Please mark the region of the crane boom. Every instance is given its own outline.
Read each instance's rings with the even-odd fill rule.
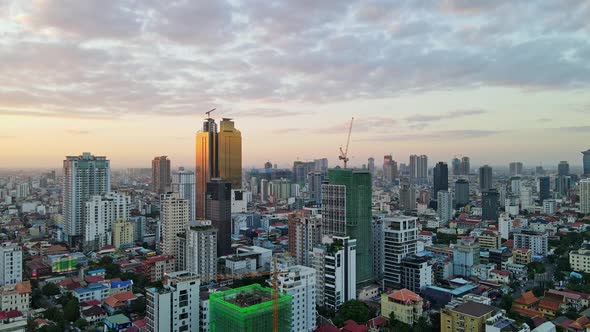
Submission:
[[[217,108],[214,108],[212,109],[207,112],[204,113],[207,114],[207,118],[210,118],[210,113],[214,112],[216,109]]]
[[[354,116],[351,120],[348,133],[346,146],[344,150],[341,146],[340,149],[340,153],[339,160],[342,160],[344,164],[344,168],[347,168],[347,163],[349,160],[348,153],[351,135],[354,120]]]

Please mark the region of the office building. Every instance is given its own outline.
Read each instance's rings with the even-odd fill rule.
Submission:
[[[131,202],[129,196],[115,192],[109,192],[102,196],[98,195],[90,197],[89,201],[85,202],[85,223],[84,248],[87,250],[97,250],[107,245],[111,245],[113,236],[112,232],[114,223],[119,220],[128,221],[129,217],[129,211]]]
[[[479,168],[479,179],[480,191],[482,192],[493,188],[492,185],[493,178],[492,167],[488,166],[489,165],[485,165]]]
[[[0,273],[0,286],[13,285],[22,281],[23,267],[23,258],[22,247],[15,243],[5,242],[0,244],[0,266],[4,267]]]
[[[544,177],[539,177],[538,181],[539,191],[539,200],[541,203],[545,200],[551,198],[550,185],[550,178],[546,176],[542,176]]]
[[[211,220],[213,226],[218,230],[217,237],[217,255],[222,256],[232,254],[231,243],[231,183],[222,180],[217,178],[218,179],[213,179],[207,184],[206,205],[206,219]]]
[[[434,168],[433,173],[434,182],[433,187],[433,197],[437,197],[437,193],[440,191],[448,191],[448,167],[446,163],[442,162],[438,162]]]
[[[533,231],[531,230],[523,229],[518,231],[513,234],[514,248],[520,248],[531,249],[533,256],[546,256],[549,248],[548,245],[548,234],[541,232]]]
[[[146,331],[150,332],[167,331],[173,332],[190,331],[199,331],[199,305],[200,282],[196,275],[185,271],[173,273],[168,273],[163,281],[163,288],[150,288],[146,289]]]
[[[489,190],[482,192],[482,220],[494,221],[498,220],[499,214],[499,192],[495,189],[489,189]]]
[[[470,173],[470,158],[468,157],[462,157],[461,162],[460,171],[461,175],[469,175]]]
[[[581,213],[586,214],[590,214],[590,179],[582,179],[579,183],[580,208]]]
[[[134,244],[134,238],[135,232],[134,228],[135,224],[126,220],[128,219],[119,219],[113,223],[112,232],[112,245],[116,248],[120,248],[125,245],[130,245]]]
[[[327,158],[320,158],[318,159],[314,159],[314,167],[313,171],[318,172],[326,173],[328,169],[329,163]]]
[[[453,248],[453,270],[455,275],[466,277],[470,277],[475,275],[474,268],[480,264],[480,244],[474,241],[462,240],[455,244]]]
[[[307,162],[301,161],[297,160],[299,161],[294,161],[292,171],[292,182],[296,184],[303,185],[305,184],[306,178],[308,173],[314,171],[315,167],[315,163],[313,162]]]
[[[419,292],[426,287],[432,285],[432,266],[429,262],[429,257],[412,254],[404,257],[401,261],[401,287],[408,289],[414,292]]]
[[[218,159],[219,177],[231,184],[232,189],[242,189],[242,139],[241,132],[235,128],[235,124],[233,120],[228,118],[223,118],[220,122],[218,137]]]
[[[558,176],[566,176],[570,175],[570,167],[568,162],[566,161],[560,161],[560,163],[558,165]]]
[[[587,150],[582,152],[583,156],[583,174],[586,175],[590,175],[590,149]]]
[[[171,163],[167,156],[160,156],[154,158],[152,162],[152,190],[158,195],[166,193],[171,190],[171,184],[172,180],[171,175]]]
[[[408,213],[416,209],[416,191],[414,186],[411,182],[409,178],[403,177],[400,182],[399,196],[399,200],[400,210],[404,211],[404,212]]]
[[[288,242],[290,255],[294,257],[296,264],[310,267],[312,266],[311,257],[311,253],[316,245],[321,244],[323,234],[322,229],[322,220],[320,215],[312,215],[307,211],[303,210],[290,215],[288,221],[288,232],[289,238]]]
[[[369,157],[371,158],[368,158],[368,170],[370,174],[374,177],[376,174],[375,159],[373,157]]]
[[[292,312],[291,317],[291,332],[304,332],[313,331],[316,327],[316,308],[317,304],[316,297],[316,270],[312,268],[300,265],[294,265],[292,261],[284,260],[278,263],[277,267],[279,271],[287,271],[278,275],[278,290],[291,296],[292,300],[291,308]]]
[[[451,163],[452,175],[456,176],[461,175],[461,160],[455,157],[456,158],[453,158]]]
[[[453,203],[453,199],[451,194],[448,190],[446,191],[438,191],[437,196],[437,216],[441,224],[445,225],[451,220],[453,219],[454,214]]]
[[[357,264],[357,255],[356,253],[357,241],[348,237],[330,236],[324,237],[323,244],[314,247],[312,257],[312,266],[316,271],[316,285],[317,303],[321,304],[325,307],[336,310],[345,302],[356,299],[357,282],[355,265]]]
[[[195,209],[197,218],[206,218],[205,211],[207,184],[212,178],[216,178],[219,174],[218,161],[218,144],[217,125],[213,118],[207,118],[203,124],[203,129],[196,134],[196,186]]]
[[[84,153],[79,156],[67,156],[63,163],[64,176],[63,187],[63,204],[64,230],[65,238],[72,246],[82,244],[85,234],[84,219],[85,204],[92,196],[105,194],[110,191],[111,183],[110,162],[103,156],[94,156],[89,153]]]
[[[392,182],[397,178],[398,172],[397,162],[393,159],[391,155],[386,155],[384,156],[383,167],[383,181],[387,183],[391,183]]]
[[[385,285],[389,287],[400,287],[402,282],[401,278],[401,264],[402,260],[405,256],[417,253],[418,222],[416,217],[409,217],[404,216],[400,217],[387,218],[383,219],[383,275]]]
[[[509,172],[510,176],[518,176],[523,174],[523,163],[521,162],[511,162],[509,165]]]
[[[325,172],[311,172],[307,174],[306,185],[307,190],[309,199],[317,203],[321,203],[322,195],[321,196],[322,190],[322,184],[325,178]]]
[[[470,201],[469,196],[469,183],[467,180],[463,179],[459,179],[455,182],[454,199],[454,206],[458,208],[462,208],[469,204]]]
[[[273,331],[273,289],[263,287],[258,284],[252,285],[210,294],[209,307],[210,305],[210,332],[235,331]],[[291,332],[291,311],[292,296],[279,291],[277,302],[278,328],[278,332]]]
[[[182,258],[179,257],[178,248],[178,239],[177,235],[185,232],[189,224],[189,205],[187,200],[181,199],[178,197],[178,193],[169,193],[160,195],[160,212],[162,227],[162,236],[161,240],[162,244],[162,254],[175,257],[178,261],[174,264],[177,266],[183,266]]]
[[[455,300],[451,302],[441,309],[440,322],[441,328],[441,332],[455,332],[459,331],[482,332],[486,332],[486,321],[499,310],[492,306],[477,302],[469,301],[464,302]]]
[[[356,248],[357,261],[356,268],[356,278],[358,283],[363,283],[373,279],[372,270],[371,237],[372,229],[371,225],[372,217],[372,183],[370,174],[366,171],[358,171],[350,169],[330,169],[328,173],[329,183],[322,185],[322,212],[324,235],[347,236],[357,241]]]
[[[401,289],[389,294],[385,293],[381,295],[381,316],[389,318],[393,312],[395,319],[411,326],[421,318],[423,314],[423,306],[424,302],[422,298],[410,290],[406,289]]]
[[[172,187],[172,191],[178,193],[180,199],[186,199],[189,203],[189,218],[191,221],[196,219],[195,201],[196,197],[196,189],[195,176],[194,172],[185,170],[182,166],[178,172],[173,175]]]
[[[217,230],[212,226],[210,221],[201,220],[190,225],[186,231],[185,236],[186,240],[185,255],[185,269],[189,272],[201,276],[209,276],[214,277],[217,273]],[[203,281],[209,280],[204,278]]]

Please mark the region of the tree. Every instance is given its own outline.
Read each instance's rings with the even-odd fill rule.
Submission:
[[[80,308],[78,300],[74,298],[71,298],[65,305],[63,311],[64,309],[64,319],[68,321],[73,322],[77,320],[80,316]]]
[[[43,295],[48,296],[52,296],[57,295],[61,293],[59,286],[52,282],[48,282],[42,287],[42,291]]]
[[[389,320],[388,332],[412,332],[412,326],[406,323],[400,321],[395,318],[395,314],[393,311],[390,315]]]
[[[507,312],[511,310],[513,300],[510,294],[503,294],[500,300],[499,307],[507,311]]]
[[[145,297],[140,297],[132,302],[130,306],[131,313],[132,312],[136,313],[144,316],[146,308],[146,304]]]
[[[79,319],[75,321],[75,325],[82,330],[88,325],[88,323],[85,319],[79,318]]]
[[[369,314],[369,309],[367,305],[363,302],[356,300],[352,300],[343,304],[341,308],[338,311],[334,319],[334,323],[338,326],[343,326],[345,321],[349,320],[353,320],[360,324],[364,324],[371,318]]]

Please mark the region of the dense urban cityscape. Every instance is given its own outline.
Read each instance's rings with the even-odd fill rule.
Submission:
[[[355,119],[349,123],[347,142],[340,150],[339,165],[329,165],[328,158],[293,162],[292,168],[281,168],[267,160],[258,168],[245,169],[242,165],[242,135],[233,119],[223,118],[217,124],[210,111],[195,138],[195,167],[178,167],[166,156],[156,156],[146,168],[111,169],[109,158],[87,152],[65,157],[62,169],[4,171],[0,176],[1,248],[0,331],[325,331],[586,331],[590,324],[590,148],[580,154],[581,169],[570,168],[569,161],[556,161],[555,166],[546,168],[515,161],[504,167],[474,166],[469,156],[455,156],[449,161],[429,161],[428,155],[384,156],[381,162],[371,157],[360,167],[349,165],[348,149]]]

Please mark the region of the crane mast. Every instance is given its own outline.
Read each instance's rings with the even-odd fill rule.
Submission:
[[[339,160],[342,160],[345,170],[347,167],[347,163],[350,159],[349,160],[348,153],[351,135],[354,120],[354,116],[350,122],[346,146],[344,150],[341,145],[340,150]]]

